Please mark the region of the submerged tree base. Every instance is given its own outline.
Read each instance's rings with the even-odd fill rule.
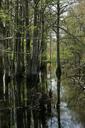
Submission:
[[[28,75],[27,73],[26,78],[26,80],[28,84],[28,85],[32,86],[36,86],[39,82],[39,75],[35,74],[30,74]]]

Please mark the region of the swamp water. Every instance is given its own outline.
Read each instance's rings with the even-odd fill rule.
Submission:
[[[18,81],[10,81],[6,87],[4,97],[3,95],[3,99],[0,99],[0,128],[58,128],[57,112],[56,107],[57,98],[56,93],[57,91],[56,80],[54,79],[50,80],[48,80],[48,86],[44,88],[44,91],[42,91],[42,87],[38,88],[39,87],[33,88],[34,87],[29,87],[26,85],[26,81],[24,79],[22,82]],[[83,111],[82,114],[82,119],[81,117],[81,113],[77,113],[74,108],[68,107],[68,104],[63,100],[61,100],[61,102],[60,108],[61,112],[60,116],[61,120],[61,128],[85,128],[84,117],[85,119],[85,114]],[[64,87],[61,87],[61,99],[62,99],[63,96],[65,92]],[[52,90],[52,97],[49,96],[49,91]],[[85,110],[83,109],[85,108],[80,108],[81,111]],[[6,88],[7,90],[8,93],[6,93]],[[28,91],[26,89],[27,87]]]

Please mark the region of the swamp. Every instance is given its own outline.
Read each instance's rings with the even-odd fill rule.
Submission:
[[[85,128],[85,0],[0,0],[0,128]]]

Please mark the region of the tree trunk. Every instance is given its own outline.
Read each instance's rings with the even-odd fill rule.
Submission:
[[[26,71],[28,82],[30,79],[31,68],[31,64],[30,51],[30,34],[29,30],[26,29]],[[26,28],[28,28],[29,24],[29,1],[27,0],[25,1],[26,11],[26,20],[25,18],[26,22]]]
[[[58,119],[58,128],[61,128],[60,117],[60,91],[61,77],[61,70],[60,57],[60,34],[59,30],[60,20],[60,0],[58,0],[57,3],[57,35],[56,33],[57,41],[57,67],[56,71],[57,81],[57,105]]]
[[[33,40],[33,48],[32,61],[32,68],[31,72],[32,82],[33,85],[37,85],[37,84],[39,80],[39,74],[38,70],[39,66],[38,68],[39,64],[39,59],[38,61],[39,57],[38,59],[39,55],[38,56],[39,53],[38,48],[39,42],[39,38],[38,33],[39,35],[38,28],[38,12],[39,14],[38,10],[38,6],[36,0],[34,0],[34,27]]]
[[[46,53],[47,51],[46,52],[47,44],[45,41],[45,33],[46,35],[45,30],[45,25],[44,21],[45,23],[44,18],[44,11],[42,11],[41,14],[41,34],[42,32],[41,39],[41,77],[42,83],[42,87],[45,91],[45,89],[47,85],[47,63],[46,61],[47,59]]]

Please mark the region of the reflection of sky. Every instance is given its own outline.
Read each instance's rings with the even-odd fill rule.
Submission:
[[[77,115],[74,115],[77,114],[71,111],[70,110],[68,107],[66,107],[67,104],[63,102],[61,104],[61,124],[62,128],[84,128],[81,123],[76,120],[75,117]],[[58,126],[57,117],[53,117],[47,121],[48,127],[49,128],[58,128]],[[73,114],[73,113],[74,113],[74,114]]]
[[[58,127],[57,122],[57,118],[56,117],[52,117],[52,118],[48,120],[48,128],[57,128]]]
[[[50,88],[53,92],[53,94],[57,95],[57,81],[54,79],[52,79],[49,83],[48,90],[50,90]],[[61,86],[61,97],[63,97],[64,91],[63,86]]]
[[[67,103],[63,102],[62,101],[60,106],[61,108],[61,122],[62,128],[84,128],[81,123],[76,120],[76,118],[77,114],[73,111],[72,111],[68,108]],[[48,119],[47,124],[48,124],[48,128],[58,128],[57,117],[53,117],[50,119]],[[49,83],[48,90],[51,89],[52,89],[54,95],[55,93],[56,95],[57,89],[57,81],[54,79],[52,79]],[[62,97],[65,91],[64,90],[63,86],[61,86],[61,97]]]

